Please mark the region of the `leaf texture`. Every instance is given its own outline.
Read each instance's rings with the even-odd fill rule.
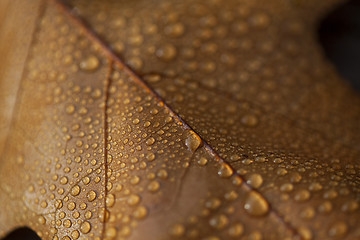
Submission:
[[[323,56],[316,41],[314,30],[319,17],[338,2],[286,1],[281,0],[263,1],[178,1],[94,1],[74,0],[64,3],[60,1],[39,2],[29,51],[22,58],[25,64],[14,110],[3,114],[8,119],[12,114],[12,120],[8,136],[1,158],[0,177],[0,207],[7,210],[0,218],[0,234],[4,235],[19,226],[30,226],[43,239],[334,239],[360,239],[359,222],[360,98],[341,79]],[[1,74],[1,82],[16,90],[16,85],[9,84],[9,75]],[[7,92],[2,88],[1,93],[11,95],[15,90]]]

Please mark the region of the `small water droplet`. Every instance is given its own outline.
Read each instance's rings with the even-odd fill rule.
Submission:
[[[115,196],[112,194],[108,194],[106,197],[106,206],[108,207],[112,207],[115,203]]]
[[[205,202],[205,206],[210,209],[214,210],[220,207],[221,205],[221,200],[218,198],[213,198],[209,199],[209,200]]]
[[[357,203],[355,200],[349,200],[349,201],[343,204],[341,208],[342,210],[342,211],[346,212],[350,212],[348,213],[356,211],[359,207],[358,201]]]
[[[247,115],[246,115],[241,118],[241,122],[245,125],[249,127],[254,127],[258,124],[258,120],[256,116],[254,115],[249,114]]]
[[[85,71],[90,71],[90,72],[95,70],[99,67],[100,63],[99,59],[95,56],[90,56],[80,62],[80,69],[84,70]]]
[[[210,226],[212,226],[212,227],[217,229],[220,230],[224,228],[228,225],[229,221],[227,217],[223,214],[218,214],[220,215],[217,215],[211,218],[209,221]]]
[[[46,219],[42,216],[39,216],[38,221],[40,224],[44,225],[46,223]]]
[[[208,160],[206,158],[202,157],[198,160],[198,164],[201,166],[205,166],[208,162]]]
[[[76,196],[79,195],[81,189],[79,189],[81,188],[77,185],[75,186],[71,189],[71,194],[72,196]]]
[[[154,192],[158,191],[160,187],[160,183],[157,181],[151,181],[148,186],[147,188],[150,192]]]
[[[129,196],[127,202],[130,206],[134,206],[138,204],[140,201],[140,196],[136,195],[137,194],[133,194]]]
[[[300,202],[308,200],[310,197],[311,196],[309,191],[307,190],[303,190],[305,189],[301,190],[300,190],[297,192],[296,193],[294,197],[295,201],[299,201]]]
[[[149,146],[153,145],[155,143],[155,139],[152,137],[150,137],[150,138],[146,140],[146,144]]]
[[[176,48],[172,45],[171,44],[167,44],[161,47],[156,51],[156,55],[162,60],[167,61],[169,61],[175,58],[177,53],[177,52]]]
[[[114,227],[110,227],[108,228],[107,228],[105,232],[105,236],[110,239],[114,239],[117,235],[117,229]]]
[[[234,223],[236,224],[231,225],[229,229],[228,230],[228,234],[232,237],[236,237],[240,236],[244,232],[244,228],[242,224],[238,223]]]
[[[338,222],[334,224],[333,224],[330,229],[329,228],[328,235],[331,237],[342,237],[347,233],[348,227],[344,222]]]
[[[165,34],[171,37],[178,37],[182,36],[185,31],[185,28],[183,24],[181,23],[176,23],[174,24],[168,25],[164,30]]]
[[[183,225],[179,224],[176,224],[172,226],[170,230],[170,234],[173,236],[179,237],[183,235],[184,235],[185,231],[185,227]]]
[[[146,159],[150,162],[154,160],[155,158],[155,154],[153,153],[149,153],[146,155]]]
[[[220,169],[218,171],[218,175],[224,178],[228,178],[232,176],[233,175],[233,171],[231,167],[227,164],[223,163],[222,165],[221,163]]]
[[[133,216],[138,219],[143,219],[147,216],[148,212],[146,208],[144,206],[140,206],[136,208],[133,213]]]
[[[87,195],[87,198],[89,202],[94,201],[97,196],[96,192],[94,191],[89,191]]]

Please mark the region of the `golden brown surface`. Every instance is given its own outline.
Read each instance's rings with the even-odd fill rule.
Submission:
[[[17,15],[36,20],[27,31],[28,47],[15,51],[18,37],[0,37],[0,45],[12,43],[12,47],[0,49],[16,59],[5,58],[0,69],[1,103],[9,111],[3,111],[1,117],[7,119],[0,130],[0,136],[8,136],[0,164],[0,209],[7,209],[0,217],[0,236],[20,226],[28,226],[36,231],[42,239],[251,239],[360,239],[359,211],[360,131],[360,97],[345,84],[324,57],[316,41],[314,31],[318,18],[339,1],[238,0],[184,1],[139,0],[135,1],[96,1],[76,0],[67,2],[68,8],[55,0],[46,3],[32,2],[37,10]],[[16,104],[4,100],[8,95],[13,97],[18,85],[10,79],[21,80]],[[0,19],[9,19],[9,11],[0,12]],[[22,73],[22,77],[13,77],[5,71]],[[17,1],[8,5],[15,9],[23,4]],[[2,32],[10,26],[11,20],[1,27]]]

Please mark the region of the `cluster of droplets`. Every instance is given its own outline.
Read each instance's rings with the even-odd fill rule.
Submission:
[[[27,225],[37,231],[38,235],[45,239],[75,239],[84,238],[99,239],[102,229],[102,224],[100,220],[101,209],[105,209],[104,198],[105,173],[104,168],[104,124],[105,82],[101,81],[108,71],[107,67],[107,59],[103,57],[97,45],[92,43],[55,9],[53,5],[45,9],[44,15],[34,36],[35,40],[30,49],[30,54],[21,88],[27,89],[19,97],[21,105],[10,142],[13,149],[10,159],[16,159],[16,166],[9,167],[4,164],[4,171],[24,171],[23,181],[7,179],[17,185],[20,196],[11,197],[15,209],[19,209],[20,214],[12,213],[17,219],[15,224]]]

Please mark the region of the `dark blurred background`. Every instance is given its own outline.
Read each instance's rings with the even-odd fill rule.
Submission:
[[[323,21],[319,28],[319,38],[327,56],[335,65],[340,74],[355,88],[360,92],[360,0],[351,0],[338,8],[327,16]]]

